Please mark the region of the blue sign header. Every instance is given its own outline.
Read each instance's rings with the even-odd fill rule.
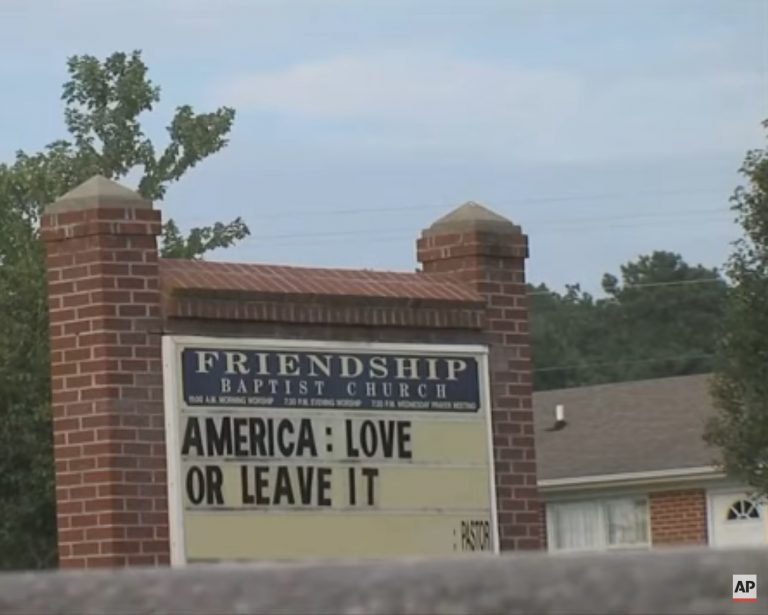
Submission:
[[[374,410],[378,409],[447,412],[477,412],[480,406],[479,391],[479,368],[477,358],[471,355],[354,353],[315,351],[283,351],[217,348],[186,348],[182,351],[183,399],[191,407],[274,407],[357,410]]]

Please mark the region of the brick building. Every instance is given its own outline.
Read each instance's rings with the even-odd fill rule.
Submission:
[[[422,272],[400,273],[164,260],[159,258],[157,240],[161,225],[161,214],[135,192],[97,176],[50,204],[42,221],[42,235],[47,248],[56,487],[60,566],[83,567],[168,564],[170,558],[168,490],[169,479],[164,406],[162,339],[170,335],[297,340],[481,345],[489,351],[490,398],[498,539],[502,551],[541,548],[541,509],[537,490],[525,269],[527,238],[518,226],[475,203],[465,204],[424,230],[416,248]]]
[[[768,507],[750,498],[747,489],[719,472],[712,464],[717,455],[701,439],[706,420],[714,411],[706,374],[541,392],[534,394],[535,421],[540,493],[545,503],[548,547],[551,551],[657,547],[678,545],[708,545],[719,547],[768,544]],[[557,423],[558,405],[563,420]]]

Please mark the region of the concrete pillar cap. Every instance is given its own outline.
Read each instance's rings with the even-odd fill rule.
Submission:
[[[99,175],[95,175],[81,184],[60,197],[46,208],[46,213],[60,213],[71,211],[112,207],[119,207],[137,209],[152,209],[152,202],[145,199],[136,192],[114,181]]]
[[[521,228],[508,219],[496,213],[485,206],[475,201],[468,201],[446,215],[440,218],[421,233],[423,237],[429,236],[476,231],[507,235],[522,233]]]

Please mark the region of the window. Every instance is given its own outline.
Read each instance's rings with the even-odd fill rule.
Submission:
[[[736,521],[754,519],[760,519],[760,512],[757,503],[751,500],[744,499],[740,499],[731,504],[728,510],[726,519],[729,521]]]
[[[554,550],[596,550],[616,548],[643,547],[648,545],[648,508],[646,498],[611,498],[581,501],[547,503],[550,547]]]

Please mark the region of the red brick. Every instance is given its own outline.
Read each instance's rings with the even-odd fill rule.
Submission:
[[[148,314],[148,310],[149,306],[145,305],[137,304],[128,304],[126,305],[122,305],[118,307],[118,313],[120,317],[146,317]]]
[[[87,360],[91,358],[91,348],[80,348],[71,350],[66,350],[64,353],[64,360],[68,362],[81,362],[79,361]]]
[[[49,321],[54,324],[61,323],[70,323],[78,318],[75,308],[65,308],[67,309],[51,310],[49,314]],[[64,326],[64,332],[68,334],[73,331],[72,325]]]
[[[62,530],[60,529],[58,533],[58,538],[60,543],[66,543],[82,541],[85,536],[83,529],[76,529]]]
[[[116,310],[115,306],[107,304],[96,304],[82,307],[77,310],[77,317],[83,319],[103,318],[115,316],[116,314]],[[98,326],[94,326],[94,329],[98,329]]]
[[[80,457],[82,453],[81,447],[73,445],[74,446],[60,446],[56,447],[56,459],[72,459]]]
[[[103,556],[92,556],[87,558],[86,563],[86,568],[104,568],[121,567],[125,565],[127,560],[124,556],[110,555],[105,555]]]
[[[98,490],[98,496],[103,497],[119,496],[121,497],[138,495],[140,486],[131,484],[124,484],[117,482],[111,482],[111,483],[99,485]],[[129,504],[127,500],[125,504]]]
[[[651,537],[653,545],[702,545],[708,543],[706,508],[706,492],[702,489],[651,492],[649,499],[651,527]]]
[[[76,556],[84,556],[96,554],[100,553],[100,547],[98,542],[80,542],[72,545],[72,554]]]
[[[91,293],[92,302],[96,303],[113,304],[123,304],[131,302],[131,293],[127,291],[123,290],[98,289]]]
[[[98,514],[98,523],[102,526],[122,526],[124,527],[133,526],[138,523],[139,519],[138,514],[134,512],[122,512],[110,511]]]
[[[112,511],[122,511],[125,507],[125,501],[123,498],[115,497],[110,497],[108,498],[95,498],[85,502],[85,509],[87,512]]]
[[[97,493],[96,487],[89,485],[74,487],[70,488],[69,493],[69,497],[73,500],[80,500],[94,498]]]
[[[95,467],[96,463],[95,459],[91,457],[80,457],[75,459],[71,459],[69,462],[69,469],[72,471],[82,471],[89,470]]]
[[[158,559],[157,555],[139,555],[134,554],[126,556],[128,566],[141,566],[160,565],[164,565],[164,562]]]
[[[75,293],[77,294],[65,295],[61,298],[62,307],[69,308],[76,307],[82,309],[90,303],[90,297],[89,293]],[[82,317],[78,309],[78,318]]]
[[[56,418],[53,422],[55,432],[63,433],[79,429],[80,427],[80,418]]]
[[[122,554],[137,554],[141,552],[143,543],[136,540],[118,540],[120,541],[115,541],[109,546],[110,548],[109,552],[112,552]]]
[[[73,528],[80,527],[89,527],[96,526],[98,522],[98,516],[94,514],[79,514],[77,515],[73,515],[70,517],[70,521]],[[59,503],[59,508],[61,506]]]
[[[105,385],[129,385],[134,383],[135,376],[130,373],[98,373],[93,376],[94,385],[98,386]]]
[[[82,262],[88,271],[70,288],[65,288],[58,279],[50,281],[54,302],[76,289],[87,289],[93,306],[81,307],[78,316],[94,319],[87,330],[79,332],[78,347],[90,349],[92,359],[122,359],[116,368],[81,358],[79,375],[95,377],[96,386],[81,393],[82,400],[92,400],[92,406],[81,406],[74,415],[69,412],[79,398],[57,390],[54,395],[54,408],[65,407],[57,416],[84,416],[82,422],[100,415],[119,418],[119,422],[89,422],[88,427],[97,430],[98,444],[87,444],[79,451],[93,463],[82,475],[97,484],[100,497],[90,500],[88,506],[124,505],[129,511],[99,513],[98,524],[139,531],[122,541],[105,538],[101,545],[102,558],[89,556],[84,565],[134,565],[139,562],[161,564],[168,561],[167,524],[160,351],[160,288],[155,236],[159,231],[159,211],[117,209],[46,217],[46,237],[50,237],[66,219],[84,232],[101,234],[48,243],[49,256],[67,266]],[[491,375],[495,385],[505,378],[515,386],[530,383],[527,326],[516,298],[493,305],[491,313],[482,313],[481,304],[491,305],[494,297],[507,297],[502,293],[524,294],[524,259],[527,253],[525,236],[507,236],[503,243],[486,233],[471,232],[426,238],[418,243],[425,269],[439,269],[444,278],[422,274],[385,274],[338,272],[338,278],[325,284],[326,292],[369,297],[366,305],[328,307],[301,301],[236,302],[167,297],[166,317],[180,315],[232,320],[256,319],[288,324],[313,323],[324,327],[351,325],[358,326],[360,339],[384,339],[399,327],[474,330],[487,326],[510,332],[506,337],[494,337],[492,353],[507,343],[520,346],[514,356],[522,361],[511,371],[498,370]],[[532,437],[516,443],[523,456],[514,463],[497,463],[497,482],[506,477],[513,478],[500,501],[503,549],[528,548],[540,538],[540,518],[533,522],[531,512],[515,517],[513,511],[531,511],[536,499]],[[164,286],[214,285],[219,279],[251,280],[236,264],[162,262]],[[530,385],[494,391],[494,407],[505,396],[518,414],[493,415],[504,427],[494,427],[506,452],[516,448],[509,436],[530,435]],[[449,297],[466,305],[453,309],[420,306],[400,308],[380,304],[381,289],[399,286],[403,295],[431,301]],[[310,295],[316,294],[316,271],[277,268],[275,292],[294,292],[309,281]],[[349,284],[358,283],[361,294],[348,293]],[[61,344],[52,349],[57,353],[73,346]],[[54,331],[75,334],[64,325]],[[214,271],[231,271],[228,275],[209,275]],[[357,283],[355,275],[374,279]],[[117,425],[132,426],[125,435]],[[59,377],[74,377],[75,373],[61,373]],[[142,553],[126,553],[134,550],[140,544]],[[434,341],[444,341],[438,330]],[[69,561],[81,561],[68,552]]]
[[[84,400],[111,399],[117,399],[119,396],[119,389],[116,387],[100,386],[102,387],[95,387],[81,391],[81,399]]]
[[[116,483],[121,481],[123,477],[123,473],[121,471],[111,470],[93,470],[95,471],[84,472],[82,475],[84,481],[90,484],[107,483]]]
[[[137,427],[148,428],[154,415],[162,418],[162,404],[155,401],[162,397],[162,382],[146,377],[141,384],[146,401],[134,428],[120,427],[140,407],[133,401],[134,410],[121,398],[120,386],[136,387],[133,371],[147,377],[155,367],[140,359],[160,358],[160,337],[132,332],[144,329],[159,330],[160,298],[159,289],[155,234],[160,233],[160,212],[148,211],[134,218],[134,210],[117,208],[70,212],[46,217],[43,223],[48,255],[50,305],[52,309],[51,341],[54,390],[55,441],[68,443],[56,446],[57,502],[59,528],[69,540],[81,537],[83,526],[89,529],[76,550],[60,549],[62,566],[110,566],[127,564],[124,552],[135,551],[138,556],[160,562],[166,554],[140,555],[141,541],[156,536],[158,527],[167,531],[167,520],[151,519],[144,533],[129,544],[124,541],[126,528],[139,523],[138,512],[124,513],[126,498],[138,494],[139,484],[121,484],[125,476],[122,467],[137,468],[141,456],[157,456],[155,431],[146,443],[137,442]],[[138,357],[139,363],[120,365],[117,360]],[[122,441],[129,440],[129,455],[123,452]],[[69,235],[60,234],[61,225],[69,225]],[[158,465],[161,459],[142,462],[146,466]],[[127,338],[117,335],[122,330]]]
[[[145,540],[149,539],[153,539],[155,536],[155,532],[154,528],[146,526],[140,526],[136,527],[128,527],[126,533],[126,538],[131,539]]]
[[[49,283],[49,294],[52,296],[58,296],[63,298],[63,296],[70,294],[74,291],[74,283],[70,281],[60,282]]]
[[[90,277],[77,280],[74,287],[79,291],[98,291],[111,290],[115,288],[115,282],[114,278],[108,277]],[[91,299],[96,303],[96,298],[94,297]]]
[[[144,553],[167,553],[169,549],[169,545],[168,541],[164,540],[149,540],[141,542],[141,551]]]
[[[93,379],[92,375],[88,374],[86,375],[82,375],[67,377],[65,380],[65,384],[66,388],[71,389],[80,389],[91,386]]]
[[[88,274],[88,266],[74,266],[62,269],[62,279],[66,280],[70,280],[82,278],[86,277]]]
[[[121,276],[130,274],[130,266],[127,264],[107,262],[96,262],[90,266],[89,272],[91,276]]]
[[[524,285],[525,258],[527,254],[527,239],[523,234],[498,236],[485,232],[467,232],[458,236],[454,233],[424,237],[418,242],[417,251],[425,273],[436,273],[462,280],[485,298],[486,340],[491,347],[491,390],[493,414],[494,449],[501,545],[502,550],[541,548],[543,538],[540,505],[536,488],[535,443],[532,436],[530,340],[527,331],[526,289]],[[515,361],[498,361],[509,356]]]

